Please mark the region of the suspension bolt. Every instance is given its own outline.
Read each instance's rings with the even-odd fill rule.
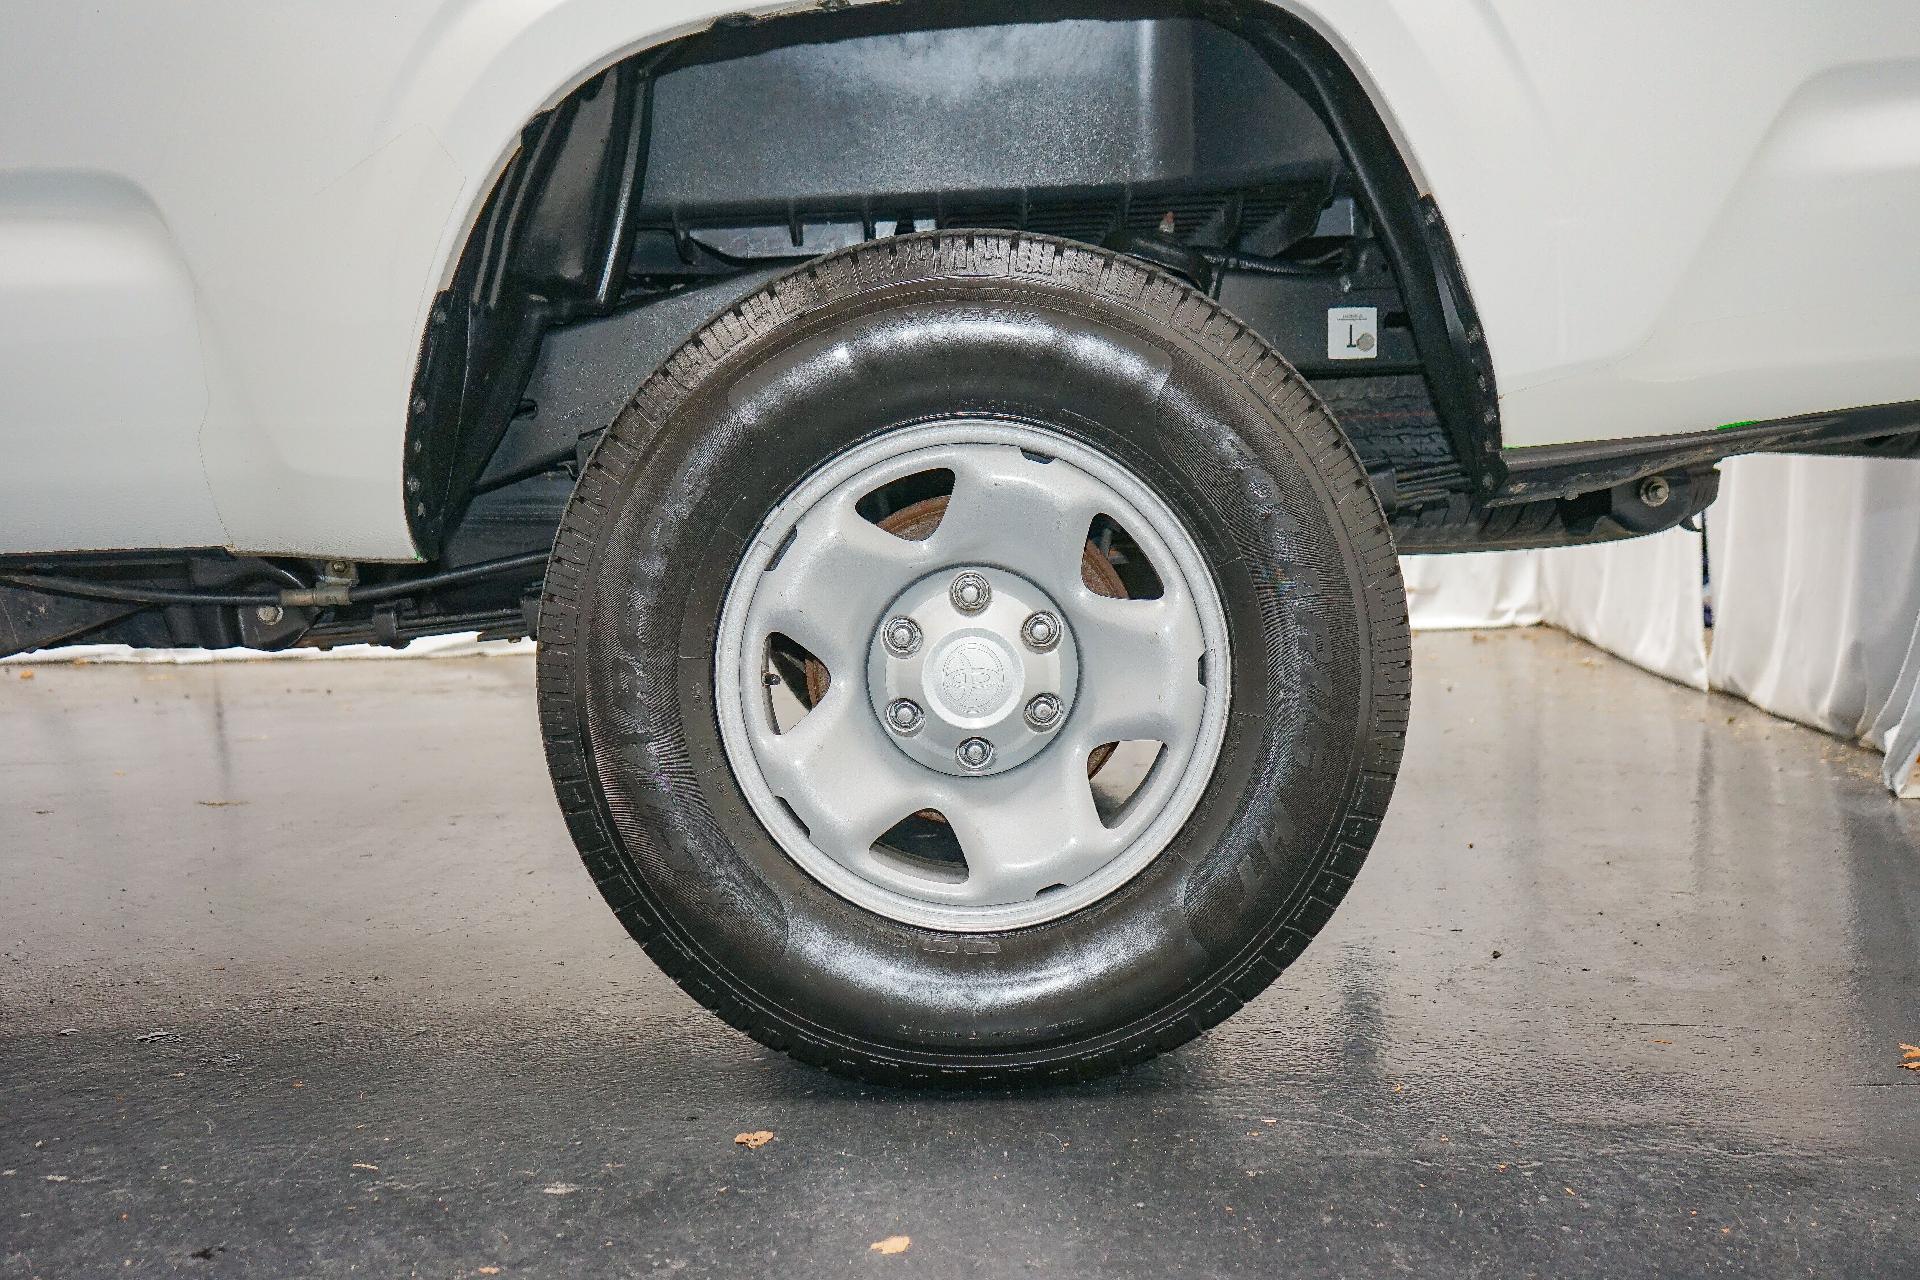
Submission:
[[[949,590],[950,599],[956,609],[965,614],[975,614],[986,608],[992,597],[991,587],[982,574],[971,571],[961,573],[954,578]]]
[[[1042,611],[1031,614],[1022,625],[1021,636],[1026,645],[1035,652],[1045,653],[1055,648],[1060,642],[1062,628],[1059,619],[1051,612]]]
[[[994,757],[994,746],[984,738],[975,737],[964,740],[956,749],[956,759],[962,767],[971,771],[983,770],[990,765]]]
[[[1042,693],[1034,697],[1027,703],[1024,714],[1027,724],[1038,732],[1050,731],[1058,725],[1064,712],[1060,698],[1051,693]]]
[[[888,704],[885,718],[890,729],[899,734],[909,735],[918,731],[924,721],[924,713],[919,705],[909,699],[901,698]]]
[[[1671,486],[1664,476],[1652,476],[1642,481],[1639,490],[1639,498],[1648,508],[1655,508],[1665,505],[1671,495]]]
[[[922,638],[922,631],[912,619],[902,616],[889,619],[882,628],[883,645],[892,656],[899,658],[909,657],[919,649]]]

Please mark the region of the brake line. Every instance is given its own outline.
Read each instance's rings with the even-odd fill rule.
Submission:
[[[45,594],[147,605],[329,607],[378,602],[400,598],[418,591],[488,578],[545,564],[549,553],[541,551],[494,559],[429,575],[365,587],[311,588],[287,588],[271,594],[197,591],[124,585],[53,575],[31,574],[0,574],[0,584]]]

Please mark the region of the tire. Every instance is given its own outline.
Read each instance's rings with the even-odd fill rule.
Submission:
[[[1263,991],[1324,925],[1362,864],[1388,804],[1404,741],[1411,671],[1404,599],[1388,525],[1353,450],[1306,383],[1242,323],[1185,284],[1129,258],[1049,238],[1002,232],[937,232],[872,243],[813,261],[714,318],[640,388],[586,465],[557,537],[540,612],[539,707],[555,792],[586,865],[621,922],[685,991],[754,1039],[812,1064],[877,1082],[974,1084],[1091,1078],[1185,1043]],[[921,434],[998,460],[1021,431],[1059,440],[1065,488],[1105,476],[1133,496],[1128,520],[1175,517],[1150,559],[1195,546],[1161,590],[1225,625],[1194,682],[1168,681],[1182,733],[1218,709],[1218,733],[1181,748],[1192,810],[1122,882],[1099,891],[1094,872],[1063,887],[1089,900],[1046,917],[1048,897],[903,910],[913,895],[874,881],[860,903],[821,879],[832,868],[792,852],[818,828],[768,805],[760,758],[739,736],[780,732],[751,720],[772,698],[719,696],[736,669],[758,673],[757,641],[721,627],[766,582],[742,564],[800,576],[756,531],[856,461]],[[987,779],[928,775],[959,807],[1064,754],[1067,730],[1113,710],[1114,698],[1069,708],[1059,742]],[[807,715],[847,715],[846,751],[888,740],[883,720],[854,714],[862,674],[841,664]],[[868,589],[858,576],[797,606],[827,616]],[[1075,633],[1091,670],[1110,652],[1101,621]],[[956,537],[985,526],[955,490]],[[855,616],[837,644],[871,634],[880,617]],[[929,722],[959,716],[931,684]],[[971,884],[970,826],[955,817]],[[1117,819],[1151,825],[1172,809]]]

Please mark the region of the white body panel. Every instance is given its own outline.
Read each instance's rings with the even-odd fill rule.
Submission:
[[[306,0],[288,3],[0,0],[0,540],[0,552],[201,545],[375,559],[411,556],[400,481],[407,399],[427,311],[524,122],[602,66],[738,6],[700,0]],[[1910,235],[1920,196],[1920,31],[1909,0],[1714,0],[1676,7],[1643,0],[1305,0],[1289,5],[1346,54],[1446,216],[1493,353],[1508,446],[1658,434],[1920,396],[1920,254]]]

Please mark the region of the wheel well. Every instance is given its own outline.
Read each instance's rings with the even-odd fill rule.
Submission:
[[[1605,540],[1680,522],[1711,499],[1713,457],[1818,435],[1825,427],[1754,428],[1754,440],[1688,444],[1639,460],[1502,456],[1492,366],[1439,209],[1419,191],[1380,114],[1337,51],[1305,24],[1261,0],[826,0],[805,14],[734,18],[607,66],[527,122],[429,313],[410,399],[403,480],[410,529],[426,565],[392,566],[259,558],[210,550],[25,562],[0,579],[0,613],[27,621],[0,628],[0,651],[103,637],[138,644],[317,646],[472,630],[495,636],[527,635],[537,623],[540,572],[582,462],[637,388],[682,342],[770,278],[827,251],[915,229],[996,228],[1094,243],[1155,264],[1198,285],[1291,361],[1329,404],[1372,477],[1402,551],[1534,546]],[[1637,503],[1645,461],[1684,502]]]
[[[1037,231],[1123,249],[1196,281],[1244,318],[1315,382],[1396,504],[1419,505],[1490,492],[1501,479],[1492,371],[1437,209],[1420,195],[1375,108],[1336,51],[1302,22],[1261,3],[904,0],[757,19],[738,17],[608,67],[529,124],[479,218],[424,336],[406,442],[408,517],[422,552],[438,556],[452,543],[498,543],[497,508],[566,473],[644,373],[707,318],[771,271],[857,241],[919,228],[990,227]],[[1329,359],[1328,310],[1369,306],[1378,327],[1356,360]],[[619,340],[593,342],[596,325]]]

